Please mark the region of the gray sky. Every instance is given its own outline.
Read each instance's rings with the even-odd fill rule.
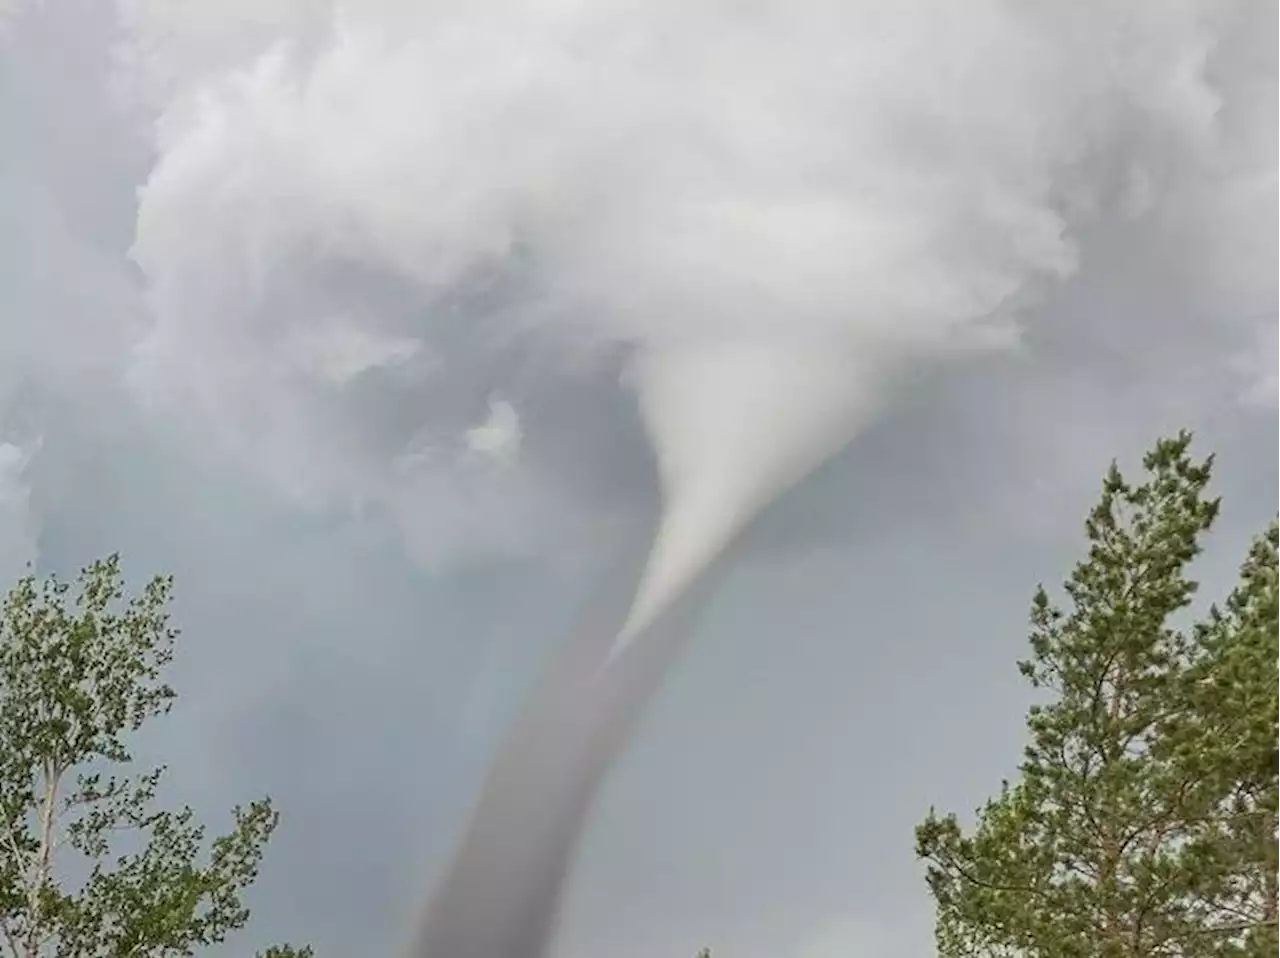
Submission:
[[[173,765],[170,796],[210,812],[269,790],[286,814],[255,895],[255,930],[233,950],[281,937],[313,941],[324,956],[391,952],[452,843],[505,720],[589,589],[607,541],[652,521],[657,494],[651,451],[619,373],[628,349],[684,334],[643,324],[644,310],[707,305],[704,335],[756,335],[778,321],[764,308],[740,321],[733,284],[688,290],[666,247],[676,179],[701,183],[685,154],[634,151],[656,131],[650,88],[601,86],[608,116],[517,100],[518,114],[484,113],[508,88],[471,100],[413,71],[426,53],[468,76],[432,39],[433,21],[391,0],[358,7],[366,22],[423,39],[382,75],[332,39],[324,3],[47,0],[13,6],[0,63],[0,568],[70,570],[115,549],[138,576],[163,569],[178,576],[180,708],[149,736],[147,748]],[[1089,114],[1105,130],[1093,154],[1061,160],[1075,121],[1033,133],[1016,125],[1040,103],[1067,114],[1114,100],[1073,78],[1091,31],[1114,28],[1102,3],[1064,33],[1064,67],[1029,94],[965,113],[975,144],[920,106],[937,89],[876,87],[884,116],[921,121],[853,171],[884,188],[883,226],[911,225],[912,188],[880,171],[903,145],[941,143],[932,201],[968,195],[981,172],[1064,183],[1062,195],[1009,188],[1012,221],[958,203],[865,295],[824,272],[776,267],[779,250],[705,233],[759,268],[780,302],[817,330],[849,304],[901,308],[923,340],[941,342],[952,296],[985,302],[973,273],[1011,284],[1022,334],[1015,348],[922,350],[851,447],[765,513],[606,789],[574,876],[557,953],[565,958],[686,956],[706,942],[732,958],[931,955],[929,902],[911,853],[912,827],[932,804],[964,811],[980,803],[1016,765],[1027,691],[1016,675],[1032,588],[1061,579],[1080,549],[1080,521],[1111,456],[1130,464],[1158,435],[1187,425],[1217,461],[1226,509],[1200,570],[1210,596],[1223,591],[1249,538],[1276,510],[1275,5],[1143,5],[1128,103]],[[543,142],[569,145],[538,162],[592,173],[596,190],[552,195],[583,204],[585,232],[531,228],[495,259],[488,250],[508,213],[475,187],[515,175],[495,159]],[[713,77],[687,76],[694,105],[737,117],[760,148],[753,107],[856,76],[797,67],[827,51],[799,28],[773,68],[779,99],[762,86],[740,100],[710,98]],[[288,99],[288,82],[263,74],[228,93],[225,78],[283,37],[354,101],[351,153],[342,152],[348,115]],[[759,38],[714,2],[680,20],[618,3],[618,22],[673,27],[732,67]],[[883,129],[805,117],[767,141],[790,164]],[[958,49],[1037,50],[1006,39],[1001,3],[979,3]],[[513,462],[466,437],[508,398],[520,416]],[[783,175],[726,153],[731,199],[751,201]],[[1059,246],[1000,237],[1064,207]],[[590,152],[583,117],[617,132],[627,162]],[[897,24],[886,49],[925,57],[935,40]],[[426,277],[397,260],[406,242],[438,253]],[[996,71],[962,83],[956,98],[1000,91]],[[616,36],[594,21],[572,37],[613,50]],[[313,131],[342,162],[312,167]],[[431,217],[400,216],[420,190]],[[635,187],[644,209],[604,202]],[[864,324],[857,333],[879,350],[886,329]],[[918,276],[920,302],[891,299]],[[513,28],[499,48],[518,51],[528,38]],[[203,115],[188,94],[212,81]],[[869,76],[899,81],[897,60]]]

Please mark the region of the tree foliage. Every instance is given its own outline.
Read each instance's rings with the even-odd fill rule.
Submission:
[[[1254,542],[1231,596],[1188,627],[1178,628],[1197,589],[1187,572],[1220,508],[1207,494],[1213,460],[1194,461],[1186,433],[1160,442],[1144,459],[1145,479],[1133,485],[1112,465],[1086,526],[1089,550],[1065,584],[1065,607],[1039,588],[1032,602],[1031,656],[1019,669],[1046,700],[1027,715],[1029,738],[1018,779],[977,811],[976,827],[966,832],[955,815],[931,814],[917,829],[916,843],[937,908],[937,941],[941,958],[1222,958],[1277,954],[1277,529],[1274,523]]]
[[[172,579],[156,576],[136,595],[126,596],[118,556],[87,566],[74,584],[27,575],[12,588],[0,612],[0,954],[12,958],[143,958],[192,954],[243,927],[250,916],[241,894],[255,880],[263,851],[277,824],[278,814],[266,797],[233,809],[231,830],[210,839],[190,806],[173,811],[155,807],[165,767],[135,771],[128,741],[146,722],[169,711],[176,694],[162,679],[178,633],[169,622]],[[264,958],[310,955],[287,947],[269,950]]]

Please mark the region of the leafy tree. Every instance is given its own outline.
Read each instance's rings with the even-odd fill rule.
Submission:
[[[160,810],[154,806],[164,767],[134,772],[128,738],[150,719],[168,712],[176,694],[161,678],[178,633],[168,621],[172,579],[155,577],[137,594],[126,598],[118,556],[87,566],[72,587],[53,576],[39,581],[28,574],[9,593],[0,612],[0,955],[10,958],[150,958],[193,954],[245,926],[250,914],[240,895],[255,879],[262,853],[277,824],[278,814],[266,798],[234,808],[232,829],[210,841],[191,808]],[[263,958],[305,958],[311,953],[286,947],[269,950]]]
[[[1197,586],[1186,574],[1219,510],[1218,500],[1205,497],[1213,460],[1193,461],[1186,433],[1159,443],[1146,457],[1144,482],[1130,485],[1113,464],[1086,524],[1089,550],[1065,584],[1066,609],[1054,603],[1042,587],[1032,602],[1031,656],[1019,669],[1048,700],[1028,712],[1029,740],[1017,780],[978,810],[976,827],[966,833],[953,815],[930,814],[916,831],[916,853],[928,863],[927,880],[937,906],[937,941],[941,958],[1249,958],[1277,953],[1277,529],[1274,523],[1253,543],[1236,589],[1198,623],[1179,629]]]

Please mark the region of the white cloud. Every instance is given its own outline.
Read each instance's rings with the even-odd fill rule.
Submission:
[[[1085,228],[1117,209],[1168,235],[1169,269],[1202,271],[1205,290],[1231,288],[1214,319],[1225,330],[1275,325],[1274,272],[1240,252],[1206,254],[1196,238],[1208,231],[1216,251],[1264,247],[1272,222],[1257,203],[1274,195],[1274,143],[1248,131],[1275,126],[1266,64],[1235,49],[1247,39],[1257,9],[1249,4],[1141,2],[1030,6],[987,0],[963,4],[124,4],[133,58],[122,62],[166,106],[157,129],[159,158],[141,198],[135,256],[148,278],[156,318],[136,379],[172,402],[197,409],[272,475],[318,477],[339,497],[405,498],[380,490],[424,430],[433,450],[457,442],[478,400],[496,389],[519,401],[509,349],[538,349],[540,378],[561,376],[572,361],[612,355],[615,347],[678,351],[724,341],[851,354],[871,368],[931,362],[958,346],[1009,344],[1019,316],[1076,267]],[[359,436],[385,432],[385,408],[359,410],[337,386],[370,379],[365,358],[335,374],[331,354],[313,343],[302,352],[330,371],[328,391],[290,370],[279,357],[297,353],[298,330],[381,288],[382,306],[362,309],[357,320],[368,343],[414,343],[433,359],[422,393],[405,395],[419,420],[372,451]],[[536,512],[561,516],[554,463],[522,455],[526,496],[550,496]],[[361,274],[364,294],[327,282],[333,271]],[[469,499],[481,514],[496,514],[482,494]],[[436,452],[432,469],[461,468]],[[482,525],[465,533],[483,549]]]
[[[522,435],[519,418],[513,406],[505,400],[491,398],[489,402],[489,414],[484,422],[468,430],[465,437],[467,447],[474,452],[500,460],[506,460],[515,455],[518,450]]]
[[[413,338],[380,336],[352,322],[335,321],[297,327],[286,333],[283,351],[294,360],[302,370],[334,385],[341,385],[370,370],[401,366],[418,356],[423,344]]]

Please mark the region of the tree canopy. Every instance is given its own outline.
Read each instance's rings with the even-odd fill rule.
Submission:
[[[169,711],[177,695],[162,679],[179,632],[170,624],[171,577],[155,577],[138,594],[126,595],[119,559],[115,555],[86,567],[73,584],[29,574],[12,587],[0,611],[0,954],[9,958],[150,958],[193,954],[244,927],[250,916],[241,894],[255,881],[264,849],[280,819],[268,797],[232,809],[230,829],[210,839],[191,807],[163,810],[156,805],[165,767],[136,770],[129,740],[145,723]],[[262,958],[308,958],[311,949],[272,947]]]
[[[974,827],[965,830],[956,815],[931,812],[916,832],[916,852],[927,864],[927,882],[937,905],[937,940],[940,958],[1249,958],[1277,953],[1277,528],[1274,521],[1252,544],[1231,594],[1194,621],[1189,608],[1198,587],[1188,571],[1220,509],[1208,493],[1213,461],[1192,458],[1188,433],[1162,441],[1145,457],[1143,481],[1131,484],[1113,463],[1085,527],[1089,549],[1064,585],[1061,605],[1041,587],[1032,599],[1030,657],[1019,666],[1042,700],[1027,715],[1028,741],[1017,777],[977,811]]]

